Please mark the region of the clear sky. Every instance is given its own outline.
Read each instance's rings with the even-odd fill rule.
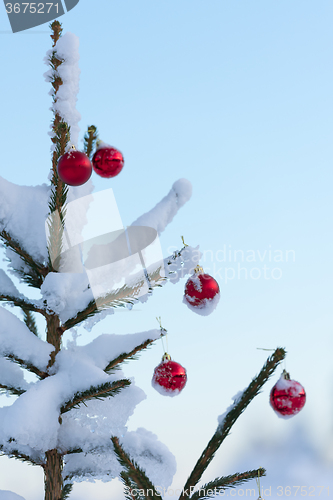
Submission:
[[[221,298],[217,310],[208,317],[197,316],[182,303],[185,281],[156,290],[149,302],[135,307],[132,312],[120,311],[80,339],[83,343],[103,332],[129,333],[158,327],[155,317],[160,315],[169,335],[169,353],[188,370],[188,385],[177,398],[164,398],[150,387],[151,376],[163,353],[159,343],[125,368],[147,395],[130,420],[130,428],[144,427],[157,434],[176,456],[179,468],[172,487],[181,489],[195,462],[216,428],[216,417],[224,412],[234,394],[243,389],[260,369],[269,353],[256,349],[282,346],[287,349],[286,369],[307,389],[307,403],[302,412],[291,420],[278,419],[268,404],[269,391],[281,373],[280,369],[239,420],[206,474],[204,479],[262,466],[267,468],[266,486],[299,484],[299,451],[312,457],[302,471],[308,486],[319,486],[318,472],[333,466],[333,430],[332,303],[332,203],[333,59],[332,2],[307,0],[170,0],[81,0],[73,10],[59,19],[65,30],[79,35],[81,79],[77,108],[81,114],[81,138],[89,124],[97,125],[101,139],[121,149],[125,158],[125,169],[112,181],[93,176],[96,191],[112,187],[125,226],[155,205],[179,178],[185,177],[193,184],[193,195],[161,237],[164,256],[182,246],[181,234],[192,247],[199,244],[204,256],[200,264],[220,282]],[[43,80],[45,52],[52,46],[47,25],[12,35],[4,7],[0,7],[1,176],[17,184],[34,185],[46,182],[50,166],[50,141],[47,134],[51,118],[49,84]],[[42,499],[43,472],[1,457],[0,489],[10,489],[30,500]],[[72,500],[108,499],[118,490],[114,484],[75,485]],[[319,484],[333,487],[328,473]]]

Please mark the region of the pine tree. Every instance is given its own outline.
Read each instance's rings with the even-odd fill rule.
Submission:
[[[60,70],[65,61],[57,44],[62,34],[61,24],[56,21],[51,24],[53,46],[48,55],[50,67],[48,78],[52,86],[54,116],[51,134],[53,146],[50,185],[27,192],[37,212],[47,207],[47,239],[44,252],[30,241],[26,242],[17,225],[11,225],[6,213],[0,221],[0,235],[9,263],[10,270],[25,283],[41,292],[43,298],[39,300],[30,299],[18,291],[8,274],[0,270],[0,300],[23,311],[23,321],[1,306],[0,313],[0,388],[16,398],[10,409],[2,409],[0,413],[0,449],[3,454],[43,468],[45,480],[45,500],[60,500],[68,497],[76,477],[118,477],[123,481],[125,495],[127,499],[139,498],[157,498],[161,496],[144,466],[129,444],[129,438],[111,433],[99,422],[96,434],[92,433],[91,412],[106,418],[111,409],[117,409],[122,396],[122,404],[135,406],[137,397],[134,386],[119,369],[125,361],[136,359],[139,354],[167,332],[162,328],[127,336],[102,335],[86,346],[67,349],[61,344],[64,333],[91,318],[103,315],[103,311],[147,300],[154,289],[171,280],[176,281],[193,271],[200,258],[198,251],[186,245],[165,260],[146,270],[144,276],[99,296],[94,295],[83,273],[66,272],[66,219],[69,200],[75,200],[75,190],[71,190],[58,176],[57,167],[58,159],[69,149],[74,133],[59,105],[63,81]],[[218,492],[266,474],[262,468],[215,478],[195,491],[203,474],[235,422],[258,393],[285,355],[284,349],[278,348],[268,359],[260,371],[219,420],[218,427],[198,460],[184,486],[180,499],[190,498],[196,500],[207,498],[209,489]],[[189,186],[178,181],[164,201],[172,213],[167,223],[187,199],[181,189]],[[41,397],[46,414],[38,421],[39,429],[35,436],[28,436],[21,422],[35,417],[34,406],[40,407]],[[91,159],[98,138],[97,128],[90,125],[84,138],[85,152]],[[46,321],[46,340],[39,337],[35,314],[41,315]],[[160,217],[161,206],[157,205],[149,214],[138,219],[134,225]],[[23,376],[24,370],[32,373],[37,381],[28,385]],[[65,297],[61,296],[64,285],[70,288]],[[67,303],[60,308],[59,302],[63,299]],[[146,436],[148,450],[151,443]],[[13,417],[21,415],[17,422]]]

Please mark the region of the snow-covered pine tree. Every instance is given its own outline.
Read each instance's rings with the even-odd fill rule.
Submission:
[[[0,388],[15,397],[13,404],[0,410],[0,453],[43,467],[45,480],[45,500],[59,500],[68,497],[76,478],[101,478],[108,481],[118,476],[122,481],[126,498],[133,499],[132,489],[136,490],[135,498],[161,498],[154,484],[170,483],[174,471],[174,458],[167,448],[147,431],[129,432],[126,427],[127,419],[142,396],[142,391],[123,375],[119,368],[123,362],[132,359],[166,332],[162,328],[129,335],[101,335],[85,346],[75,345],[75,338],[71,345],[62,346],[63,333],[85,322],[103,319],[106,310],[148,299],[154,288],[168,281],[176,284],[182,276],[192,273],[200,258],[198,249],[187,246],[145,271],[145,276],[134,275],[126,284],[98,296],[93,295],[86,272],[64,272],[66,266],[64,249],[67,208],[69,203],[90,194],[90,182],[79,188],[70,188],[58,178],[57,161],[77,139],[79,115],[75,109],[78,75],[77,38],[69,33],[63,36],[60,22],[51,23],[53,46],[46,56],[51,69],[45,75],[52,85],[54,119],[52,125],[52,165],[49,184],[32,187],[13,185],[0,177],[0,234],[8,262],[8,271],[30,286],[40,291],[40,299],[30,299],[20,292],[4,269],[0,271],[0,300],[23,311],[23,321],[4,307],[0,307]],[[217,478],[195,491],[200,479],[236,420],[268,379],[285,355],[285,350],[278,348],[245,390],[235,396],[234,402],[219,419],[218,427],[185,483],[180,499],[190,498],[196,500],[207,497],[207,490],[220,491],[265,474],[262,468]],[[192,193],[189,182],[181,179],[174,184],[169,194],[147,214],[138,218],[132,225],[153,227],[159,235]],[[91,158],[97,139],[96,127],[90,126],[85,137],[85,152]],[[34,314],[41,314],[47,323],[45,339],[38,333]],[[35,375],[35,381],[27,382],[24,376],[25,370]],[[84,224],[84,214],[80,213],[83,223],[76,226],[79,232]]]

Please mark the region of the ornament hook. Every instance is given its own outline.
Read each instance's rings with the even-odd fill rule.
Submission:
[[[184,245],[184,247],[185,247],[189,246],[185,243],[184,238],[185,237],[181,236],[182,241]]]
[[[170,356],[167,354],[168,348],[168,343],[167,330],[162,326],[161,321],[161,317],[156,317],[156,319],[158,322],[160,326],[161,335],[162,347],[164,352],[164,356]],[[164,347],[163,336],[165,336],[166,340],[166,350]]]
[[[264,500],[261,495],[260,481],[260,477],[259,470],[261,469],[258,469],[258,478],[256,478],[256,480],[258,488],[259,493],[258,500]]]

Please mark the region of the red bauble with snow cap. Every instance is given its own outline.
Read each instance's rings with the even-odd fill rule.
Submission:
[[[60,157],[58,161],[57,168],[58,174],[60,179],[67,184],[71,186],[78,186],[83,184],[88,181],[92,173],[92,166],[88,156],[84,153],[76,150],[74,146],[71,146],[70,150]]]
[[[186,369],[176,362],[171,360],[170,354],[165,353],[162,358],[161,363],[155,368],[152,380],[152,385],[159,393],[163,395],[172,397],[179,394],[183,389],[187,381]]]
[[[302,385],[298,382],[294,380],[290,380],[290,375],[284,370],[280,378],[271,390],[270,397],[270,403],[273,409],[280,417],[289,418],[297,414],[303,407],[306,401],[306,394]]]
[[[124,159],[122,153],[118,150],[102,142],[94,154],[92,161],[93,168],[96,173],[102,177],[106,178],[110,178],[114,177],[119,174],[122,169],[124,165]]]
[[[205,274],[201,266],[197,266],[194,270],[194,274],[189,278],[185,285],[184,300],[183,300],[190,309],[202,315],[209,315],[216,307],[220,297],[220,291],[218,283],[213,277],[208,274]]]

